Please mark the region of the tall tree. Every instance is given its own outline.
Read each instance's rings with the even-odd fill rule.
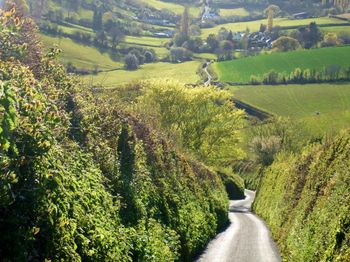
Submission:
[[[267,25],[267,29],[270,33],[273,27],[273,22],[275,15],[279,13],[281,11],[279,7],[276,5],[271,5],[264,11],[267,16],[268,21]]]
[[[188,38],[189,36],[189,30],[191,22],[190,19],[189,8],[186,6],[183,13],[181,20],[180,28],[180,32],[182,36]]]

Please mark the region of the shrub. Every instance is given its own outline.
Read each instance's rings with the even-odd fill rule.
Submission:
[[[125,68],[128,70],[134,70],[138,69],[139,65],[139,61],[136,56],[137,55],[132,54],[128,54],[125,59]]]

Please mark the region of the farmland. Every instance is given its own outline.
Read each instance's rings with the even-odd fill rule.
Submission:
[[[328,66],[337,65],[344,67],[350,66],[350,46],[344,46],[346,47],[325,48],[319,49],[303,50],[285,53],[275,53],[263,55],[216,63],[212,66],[217,73],[220,81],[229,82],[236,82],[245,83],[249,82],[252,75],[260,76],[272,70],[282,73],[283,72],[292,72],[295,68],[308,69],[306,68],[318,70]]]
[[[237,88],[233,88],[234,95],[238,99],[257,108],[279,116],[289,117],[294,120],[300,120],[304,122],[311,131],[316,134],[323,134],[325,131],[331,133],[349,126],[350,118],[350,84],[309,84],[307,85],[256,86],[249,86]]]
[[[143,0],[141,1],[159,10],[164,9],[171,11],[179,15],[183,13],[184,9],[184,6],[179,4],[166,2],[161,1],[157,0]],[[200,15],[200,8],[198,7],[190,7],[190,14],[194,17],[199,17]]]
[[[93,75],[84,77],[83,80],[92,85],[99,86],[110,87],[114,87],[118,85],[132,81],[154,78],[172,78],[187,84],[199,82],[200,78],[196,73],[201,63],[198,61],[190,61],[192,62],[179,63],[181,64],[162,63],[162,62],[150,64],[146,64],[136,71],[118,70],[99,74],[95,76]]]
[[[211,34],[217,34],[219,30],[223,27],[234,32],[240,31],[244,31],[248,29],[252,32],[259,30],[261,24],[266,24],[266,19],[260,20],[245,22],[230,23],[222,25],[215,26],[215,27],[202,30],[202,37],[205,38]],[[311,22],[315,22],[320,25],[325,24],[341,24],[345,22],[335,18],[321,17],[319,18],[313,18],[307,19],[293,20],[285,18],[279,18],[275,19],[275,26],[285,27],[302,26],[310,24]]]
[[[237,8],[233,9],[220,9],[220,16],[226,17],[228,16],[232,16],[245,17],[249,15],[249,12],[244,8]]]
[[[94,69],[98,65],[99,70],[109,70],[119,68],[123,65],[119,62],[113,61],[107,53],[102,53],[97,49],[93,47],[89,46],[85,46],[77,43],[70,39],[66,38],[57,38],[44,35],[40,35],[41,39],[47,47],[57,46],[63,51],[60,60],[66,64],[71,63],[78,68],[90,70]]]

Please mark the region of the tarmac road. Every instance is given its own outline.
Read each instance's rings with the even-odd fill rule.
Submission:
[[[261,219],[251,212],[251,206],[255,197],[255,192],[247,190],[245,190],[246,199],[237,201],[230,201],[229,216],[231,224],[225,231],[221,233],[213,240],[209,243],[205,251],[196,262],[281,262],[282,260],[276,245],[272,239],[269,230]]]

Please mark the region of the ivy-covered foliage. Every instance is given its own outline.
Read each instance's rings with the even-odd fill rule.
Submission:
[[[35,37],[34,31],[23,31],[24,21],[14,10],[0,13],[0,43],[12,47],[0,46],[0,234],[0,258],[4,261],[190,261],[227,221],[227,195],[220,177],[202,164],[187,158],[166,141],[159,132],[154,130],[134,116],[119,109],[114,100],[99,98],[80,86],[75,79],[67,75],[62,67],[53,62],[58,50],[51,50],[46,56],[36,53],[36,59],[30,59],[32,50],[26,45],[23,33]]]
[[[350,162],[350,134],[344,134],[321,145],[315,145],[305,148],[302,153],[298,155],[285,153],[278,156],[274,163],[265,171],[257,196],[254,210],[265,219],[271,228],[273,235],[277,240],[286,261],[350,261],[350,178],[349,174]]]

